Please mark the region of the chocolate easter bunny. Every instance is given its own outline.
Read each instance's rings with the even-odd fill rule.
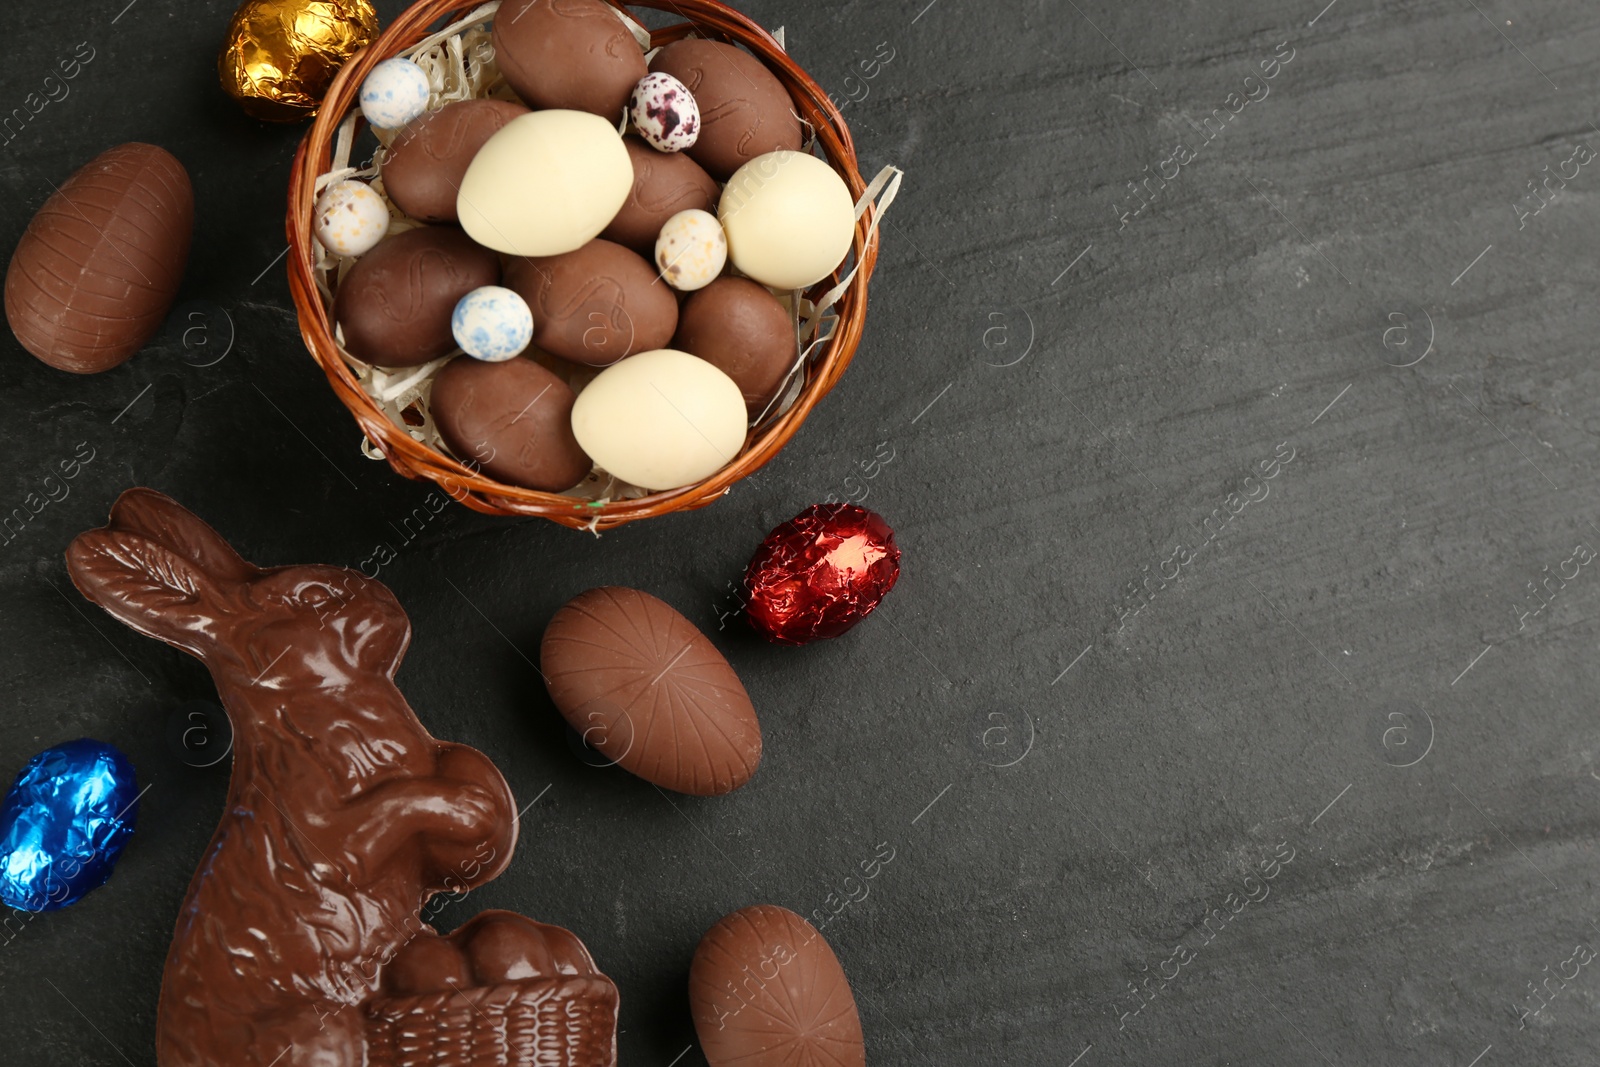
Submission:
[[[328,566],[255,567],[201,520],[158,492],[134,488],[117,500],[107,526],[78,536],[66,554],[71,578],[83,595],[129,626],[199,657],[208,667],[231,720],[235,740],[226,811],[191,881],[166,962],[157,1020],[159,1067],[410,1067],[423,1064],[614,1065],[616,992],[572,934],[503,912],[445,939],[420,922],[420,909],[434,893],[472,889],[499,875],[510,859],[519,828],[513,794],[492,761],[473,747],[436,740],[423,727],[392,680],[410,640],[410,621],[388,588],[354,571]],[[465,1030],[434,1041],[419,1024],[454,1005]]]

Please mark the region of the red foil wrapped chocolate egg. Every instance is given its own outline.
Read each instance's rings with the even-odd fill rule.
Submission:
[[[880,515],[856,505],[819,503],[771,531],[748,565],[745,581],[749,596],[745,611],[751,625],[769,641],[797,646],[843,634],[872,612],[894,585],[899,575],[900,552],[892,530]]]

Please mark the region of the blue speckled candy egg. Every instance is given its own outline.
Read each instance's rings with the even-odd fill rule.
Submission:
[[[79,739],[45,750],[28,762],[0,804],[0,900],[14,909],[36,912],[66,907],[106,881],[137,820],[139,796],[134,769],[122,753],[110,745],[90,739]]]
[[[658,72],[646,75],[636,86],[630,98],[629,115],[640,135],[655,148],[664,152],[679,152],[693,146],[697,141],[701,124],[698,105],[689,89],[678,79],[667,73]]]
[[[360,95],[361,110],[371,125],[385,129],[397,129],[419,117],[427,110],[430,94],[429,78],[417,64],[408,59],[395,57],[378,64],[363,83]]]
[[[452,332],[457,343],[470,357],[489,362],[502,362],[521,354],[532,341],[534,323],[531,310],[523,297],[513,290],[498,286],[484,286],[470,292],[458,302],[452,317]]]

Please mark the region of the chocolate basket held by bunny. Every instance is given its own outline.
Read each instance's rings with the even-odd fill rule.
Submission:
[[[507,783],[487,756],[472,747],[435,740],[421,724],[392,680],[410,639],[410,621],[388,588],[351,570],[327,566],[255,567],[199,518],[152,489],[132,489],[118,499],[107,526],[76,537],[66,556],[72,580],[84,595],[135,630],[189,652],[207,664],[232,723],[235,743],[226,811],[190,884],[166,962],[157,1020],[157,1062],[163,1067],[490,1067],[611,1067],[615,1062],[616,989],[573,934],[506,912],[486,912],[446,938],[421,923],[420,909],[433,893],[477,887],[504,871],[517,838],[517,809]]]

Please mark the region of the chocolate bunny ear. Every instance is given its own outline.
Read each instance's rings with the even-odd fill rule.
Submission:
[[[114,504],[110,518],[109,528],[135,533],[166,547],[219,579],[245,581],[257,574],[259,570],[241,558],[229,543],[205,522],[170,498],[152,489],[137,487],[124,492]]]
[[[78,535],[65,554],[72,582],[86,597],[135,630],[205,658],[216,646],[216,636],[223,619],[227,593],[253,571],[212,529],[170,500],[147,489],[126,492],[114,509],[110,526]]]

